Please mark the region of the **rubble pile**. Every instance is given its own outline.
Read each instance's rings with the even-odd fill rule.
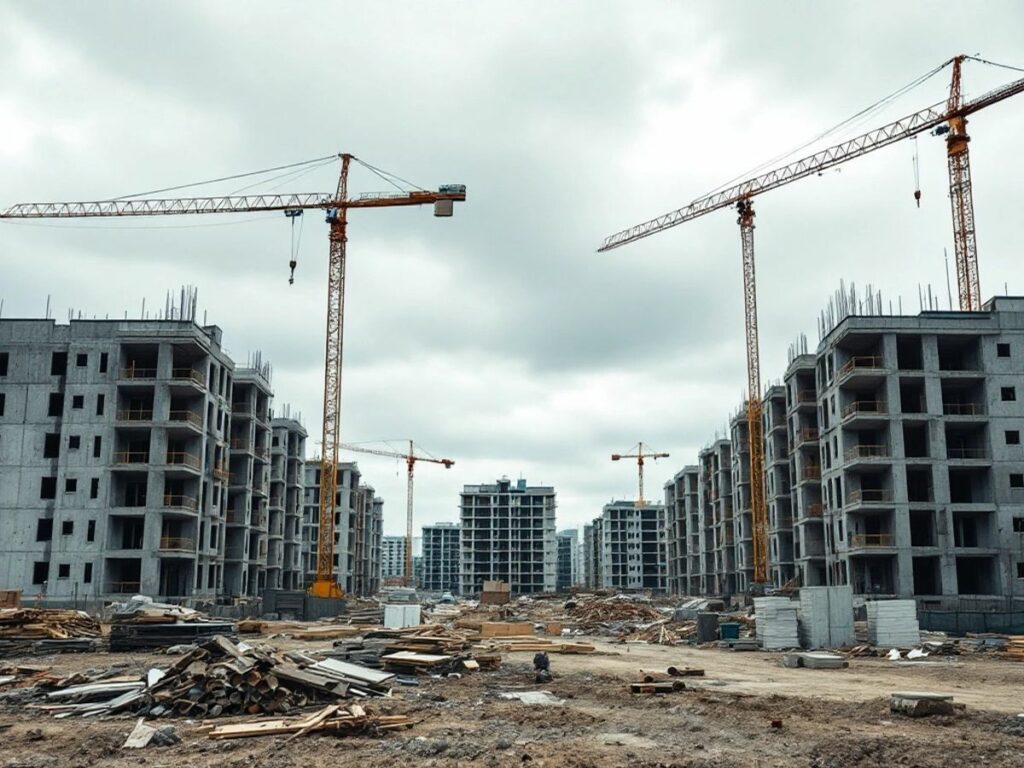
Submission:
[[[615,629],[619,628],[624,624],[641,625],[664,621],[665,615],[651,604],[616,596],[602,599],[594,599],[570,603],[567,610],[578,628],[588,632],[592,632],[610,628]]]
[[[39,653],[94,650],[101,636],[100,623],[84,612],[72,610],[32,608],[0,609],[0,657],[28,653]]]

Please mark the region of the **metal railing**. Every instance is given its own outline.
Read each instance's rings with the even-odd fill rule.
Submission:
[[[808,442],[814,442],[819,440],[819,431],[817,428],[809,427],[803,427],[798,434],[797,445],[798,445]]]
[[[878,534],[855,534],[850,536],[850,548],[858,548],[893,547],[895,543],[895,538],[894,534],[886,533]]]
[[[171,376],[172,380],[183,381],[189,381],[203,387],[206,385],[206,380],[202,373],[189,367],[187,368],[176,368],[172,369]]]
[[[141,379],[155,379],[157,375],[157,368],[146,368],[136,367],[133,363],[127,367],[120,369],[120,378],[132,380]]]
[[[180,422],[187,423],[201,429],[203,425],[203,419],[202,414],[191,410],[170,410],[168,419],[172,422]]]
[[[114,452],[112,461],[114,465],[139,464],[149,464],[149,455],[148,451],[123,451],[123,452]]]
[[[838,376],[840,379],[856,369],[879,369],[884,368],[884,362],[882,356],[872,355],[864,355],[860,356],[853,356],[839,368]]]
[[[846,504],[869,503],[883,503],[892,502],[893,498],[893,491],[890,489],[854,489],[848,494]]]
[[[884,445],[870,444],[858,444],[847,449],[845,453],[845,459],[848,461],[860,458],[887,458],[889,455],[888,447]]]
[[[185,495],[171,494],[165,494],[163,498],[163,507],[169,508],[185,509],[194,512],[198,510],[198,500],[194,497]]]
[[[796,399],[797,403],[805,403],[816,404],[817,400],[816,390],[802,390],[797,392]]]
[[[226,469],[225,465],[217,465],[212,469],[213,476],[217,479],[224,481],[229,481],[230,477],[230,472]]]
[[[198,457],[190,453],[178,451],[168,451],[166,455],[166,465],[184,466],[198,470],[201,468],[201,461]]]
[[[823,505],[820,503],[815,503],[807,505],[806,509],[806,513],[808,517],[822,517],[823,513]]]
[[[803,468],[802,476],[804,479],[821,480],[821,469],[820,465],[808,465]]]
[[[984,405],[981,403],[956,403],[943,401],[943,415],[962,415],[971,416],[984,414]]]
[[[878,400],[858,400],[850,403],[843,408],[842,415],[844,419],[859,414],[886,414],[886,402]]]
[[[173,550],[176,551],[194,551],[195,547],[195,539],[179,537],[161,537],[159,547],[161,551]]]
[[[980,447],[971,447],[947,446],[947,459],[985,459],[989,458],[987,449]]]
[[[135,422],[153,421],[153,409],[124,409],[117,412],[116,417],[116,421]]]

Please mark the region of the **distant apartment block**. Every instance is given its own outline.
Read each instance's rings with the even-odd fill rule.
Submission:
[[[665,531],[667,576],[666,587],[671,594],[701,594],[701,531],[699,501],[699,468],[694,465],[683,467],[665,486]]]
[[[382,544],[381,575],[385,583],[397,584],[405,577],[406,559],[406,536],[387,535],[383,537]]]
[[[554,487],[529,487],[525,479],[514,481],[504,478],[491,485],[465,485],[460,497],[461,592],[465,595],[477,595],[484,580],[505,580],[514,595],[554,591],[556,587],[557,562],[555,527],[556,497]]]
[[[576,578],[578,551],[578,532],[574,529],[561,530],[556,533],[557,553],[557,562],[556,591],[564,591],[577,584]]]
[[[580,545],[580,557],[582,565],[582,573],[581,584],[589,589],[593,589],[596,585],[597,581],[596,570],[594,525],[592,523],[583,525],[583,534],[582,541]]]
[[[437,523],[422,528],[422,575],[419,582],[422,589],[429,592],[447,592],[457,593],[460,588],[460,526],[455,523]]]
[[[665,547],[665,506],[647,504],[639,507],[635,501],[613,501],[603,507],[599,528],[600,532],[598,569],[599,573],[598,587],[626,591],[650,591],[654,593],[665,593],[667,575]]]
[[[339,584],[346,593],[362,596],[371,595],[379,591],[381,584],[383,501],[376,496],[373,488],[361,483],[361,474],[356,462],[347,462],[336,465],[334,572]],[[307,584],[315,579],[317,567],[317,547],[319,539],[319,508],[321,465],[318,460],[308,460],[305,465],[305,495],[303,518],[303,568]]]

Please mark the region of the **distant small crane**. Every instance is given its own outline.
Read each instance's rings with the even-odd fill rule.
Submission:
[[[454,460],[438,458],[416,454],[414,441],[408,440],[408,453],[370,448],[363,445],[349,444],[339,444],[339,449],[355,452],[401,459],[406,460],[407,472],[407,505],[405,563],[405,571],[404,576],[405,586],[413,586],[413,503],[414,469],[416,462],[421,461],[443,465],[447,469],[454,465]]]
[[[667,458],[670,454],[663,452],[655,452],[648,449],[646,453],[644,444],[640,442],[630,450],[635,452],[623,454],[611,454],[611,461],[618,461],[623,459],[636,458],[638,467],[638,489],[639,495],[636,504],[637,507],[642,507],[646,505],[643,489],[643,479],[645,459],[650,459]]]

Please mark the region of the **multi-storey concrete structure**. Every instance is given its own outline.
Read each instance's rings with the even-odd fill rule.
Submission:
[[[397,535],[385,535],[382,541],[381,576],[385,583],[398,585],[405,576],[406,560],[406,537]]]
[[[731,477],[734,511],[731,530],[735,555],[735,591],[746,592],[753,581],[754,570],[753,559],[753,525],[752,510],[749,429],[745,402],[730,419],[731,451]]]
[[[923,312],[915,317],[847,316],[827,332],[817,351],[816,376],[828,575],[832,584],[851,584],[855,595],[916,597],[928,607],[1003,607],[1024,601],[1024,551],[1024,454],[1020,437],[1024,427],[1024,386],[1021,375],[1024,352],[1024,298],[998,297],[985,304],[982,312]]]
[[[483,580],[503,580],[510,584],[511,593],[522,594],[556,590],[556,552],[555,529],[556,495],[553,487],[529,487],[524,478],[515,482],[503,477],[492,485],[465,485],[460,498],[461,593],[465,595],[474,595],[480,592]]]
[[[360,484],[361,474],[356,462],[337,464],[335,523],[334,571],[339,584],[345,592],[358,595],[369,595],[379,591],[381,576],[383,501],[376,497],[372,487]],[[311,460],[305,463],[305,496],[303,508],[303,569],[307,583],[315,578],[317,565],[317,546],[319,534],[319,504],[321,465],[319,460]]]
[[[222,590],[227,447],[233,365],[221,348],[221,330],[214,326],[200,327],[189,321],[73,321],[63,326],[49,320],[0,320],[0,584],[57,601],[73,598],[108,598],[140,592],[163,598],[215,598]]]
[[[664,593],[666,586],[665,541],[665,508],[660,505],[650,505],[638,506],[635,501],[613,501],[603,507],[600,528],[600,562],[599,587],[630,591],[647,590],[657,593]]]
[[[269,549],[270,403],[272,396],[269,364],[256,363],[258,367],[236,369],[232,387],[230,460],[225,558],[225,591],[231,596],[257,596],[267,587],[267,562]]]
[[[271,417],[270,482],[267,570],[269,588],[295,590],[304,588],[301,557],[302,535],[302,511],[306,432],[300,421],[286,416]]]
[[[796,578],[802,586],[820,586],[827,585],[821,488],[821,474],[815,380],[815,356],[805,353],[792,355],[785,377],[790,454],[791,506],[794,515],[793,544]]]
[[[699,498],[701,525],[704,537],[701,561],[704,592],[710,594],[733,595],[736,590],[736,562],[733,520],[732,459],[732,444],[728,439],[720,438],[699,453]]]
[[[666,590],[672,594],[701,594],[700,571],[701,532],[699,504],[699,468],[694,464],[683,468],[665,486],[665,533],[667,574],[666,579]]]
[[[594,531],[594,524],[585,524],[583,527],[583,534],[582,541],[580,545],[580,556],[582,564],[582,579],[581,583],[587,588],[595,588],[597,580],[595,564],[596,566]]]
[[[556,539],[557,548],[556,555],[556,591],[564,591],[576,585],[576,578],[578,551],[578,533],[576,529],[567,529],[556,533]]]
[[[792,442],[788,430],[786,390],[782,385],[775,385],[768,388],[763,398],[764,463],[765,467],[764,488],[767,516],[768,533],[769,583],[776,587],[782,587],[795,577],[794,558],[793,529],[794,523],[791,500],[790,449]],[[750,587],[745,587],[740,591],[747,591]]]
[[[457,593],[460,588],[460,525],[449,522],[441,522],[422,527],[422,575],[419,583],[422,589],[432,592],[447,592]]]

